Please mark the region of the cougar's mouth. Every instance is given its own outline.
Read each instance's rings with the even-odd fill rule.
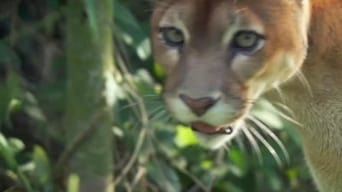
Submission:
[[[211,134],[224,134],[228,135],[232,134],[234,130],[232,125],[214,126],[202,121],[191,122],[191,126],[193,130],[201,133],[213,135]]]

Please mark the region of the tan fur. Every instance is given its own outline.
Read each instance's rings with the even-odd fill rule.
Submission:
[[[321,192],[342,192],[342,0],[336,0],[265,0],[165,0],[158,2],[152,18],[152,38],[155,57],[165,68],[167,72],[167,78],[164,96],[170,110],[176,118],[185,123],[201,121],[217,126],[228,124],[233,125],[233,134],[222,139],[211,135],[199,135],[203,140],[203,144],[215,148],[219,147],[223,142],[215,143],[218,139],[228,141],[238,133],[252,105],[250,101],[258,98],[267,91],[266,96],[273,100],[279,99],[275,92],[269,90],[280,85],[283,95],[283,102],[293,110],[296,118],[302,125],[298,127],[304,142],[304,149],[305,155],[318,187]],[[267,37],[262,48],[252,55],[234,55],[228,45],[235,32],[244,29],[252,30],[262,33]],[[179,51],[172,50],[160,41],[158,32],[160,25],[174,26],[181,29],[186,35],[186,42],[184,48]],[[201,117],[195,116],[179,98],[179,94],[185,94],[194,98],[209,97],[220,97],[220,101],[211,108]]]

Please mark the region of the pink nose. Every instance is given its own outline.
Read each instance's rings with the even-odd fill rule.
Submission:
[[[197,98],[195,99],[183,94],[182,93],[179,97],[191,110],[194,113],[198,116],[201,116],[213,106],[219,99],[220,98],[205,97],[201,98]]]

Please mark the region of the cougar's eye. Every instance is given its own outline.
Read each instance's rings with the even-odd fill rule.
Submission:
[[[234,37],[232,42],[232,46],[233,48],[238,50],[239,51],[248,52],[252,52],[256,51],[256,49],[260,48],[260,44],[264,39],[265,38],[261,35],[252,31],[239,31],[241,32],[237,32]]]
[[[174,27],[161,27],[160,29],[160,33],[161,37],[165,44],[171,47],[176,48],[181,48],[184,44],[184,36],[181,30]]]

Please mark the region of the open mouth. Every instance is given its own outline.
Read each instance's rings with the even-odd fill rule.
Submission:
[[[232,125],[214,126],[204,122],[200,121],[194,121],[196,122],[192,122],[191,125],[192,129],[195,131],[206,134],[224,134],[229,135],[233,133],[233,127]]]

